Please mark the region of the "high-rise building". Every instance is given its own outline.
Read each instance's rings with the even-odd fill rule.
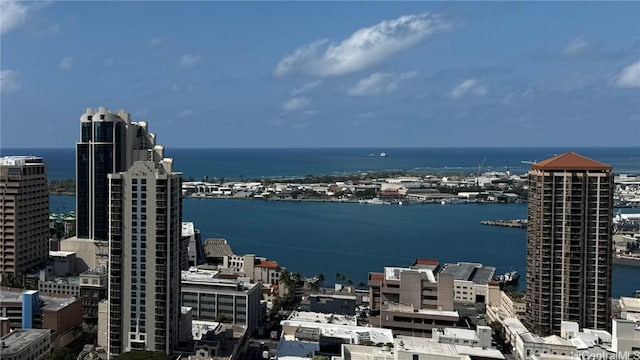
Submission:
[[[526,320],[531,331],[543,336],[552,334],[559,335],[562,321],[575,321],[585,328],[606,329],[609,325],[611,286],[612,252],[613,179],[612,167],[574,153],[570,152],[533,164],[529,174],[528,224],[526,300],[527,305]]]
[[[141,349],[164,352],[170,354],[177,344],[180,312],[180,246],[182,226],[181,175],[172,171],[171,158],[160,161],[137,161],[126,171],[108,175],[109,201],[109,274],[108,297],[109,306],[108,317],[108,351],[111,356],[132,350]]]
[[[30,156],[12,156],[0,158],[0,275],[20,273],[45,261],[48,255],[49,233],[49,203],[46,168],[42,158]]]
[[[136,161],[141,160],[161,161],[162,148],[155,145],[155,135],[147,132],[147,122],[131,122],[130,115],[122,110],[112,113],[103,106],[96,111],[90,107],[80,118],[81,130],[81,138],[76,147],[76,205],[77,227],[76,235],[80,239],[91,239],[106,242],[108,234],[108,185],[107,174],[125,171]]]

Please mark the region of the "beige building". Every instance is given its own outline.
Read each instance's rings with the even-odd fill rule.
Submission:
[[[0,158],[0,275],[23,273],[27,270],[42,263],[47,259],[49,242],[49,202],[46,167],[42,158],[30,156],[10,156]]]
[[[109,174],[109,275],[108,280],[109,318],[108,325],[109,341],[108,352],[111,356],[138,349],[164,352],[170,355],[178,342],[180,308],[180,247],[182,222],[181,174],[172,172],[172,159],[165,159],[161,162],[151,161],[137,161],[125,172]]]
[[[371,308],[370,325],[392,329],[397,334],[419,336],[431,333],[432,329],[438,327],[454,327],[459,319],[459,314],[453,309],[454,295],[454,278],[452,274],[441,273],[436,276],[433,271],[438,266],[421,266],[415,264],[410,268],[385,267],[384,273],[369,273],[369,293]]]
[[[534,164],[529,174],[527,273],[525,301],[528,305],[526,316],[526,322],[533,333],[544,336],[552,334],[559,335],[562,321],[574,321],[587,328],[604,329],[610,327],[610,312],[612,253],[613,173],[610,166],[573,153],[566,153]]]

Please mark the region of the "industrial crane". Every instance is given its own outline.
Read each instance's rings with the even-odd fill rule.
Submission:
[[[485,156],[480,164],[479,164],[476,176],[476,187],[479,187],[479,181],[478,179],[482,168],[487,158],[487,156]]]

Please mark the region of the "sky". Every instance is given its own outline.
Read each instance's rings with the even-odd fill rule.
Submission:
[[[1,1],[0,6],[0,148],[73,148],[80,135],[79,118],[87,108],[104,106],[115,112],[120,108],[130,113],[134,121],[147,121],[159,144],[174,148],[377,147],[640,146],[640,2],[158,2],[117,1],[111,2],[27,2]]]

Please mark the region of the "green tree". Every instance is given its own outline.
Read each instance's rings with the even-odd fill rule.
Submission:
[[[228,323],[232,323],[233,321],[233,319],[229,316],[225,314],[217,314],[215,318],[216,323],[217,322]]]

